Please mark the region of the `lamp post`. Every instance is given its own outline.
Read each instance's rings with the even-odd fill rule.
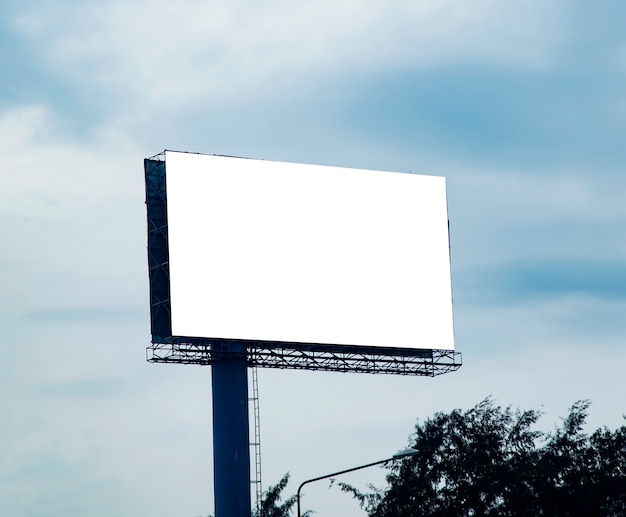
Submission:
[[[412,456],[418,453],[417,449],[408,448],[395,453],[392,457],[363,465],[347,469],[329,474],[306,480],[299,485],[297,492],[297,516],[301,517],[300,494],[304,485],[317,481],[329,478],[362,469],[381,464],[391,461],[404,458],[410,456]]]

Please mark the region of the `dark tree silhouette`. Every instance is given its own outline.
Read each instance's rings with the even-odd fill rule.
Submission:
[[[533,430],[533,426],[541,416],[541,412],[514,410],[498,406],[489,398],[464,413],[457,409],[448,414],[439,413],[417,426],[409,445],[420,451],[417,455],[388,466],[387,485],[383,490],[371,487],[369,492],[360,491],[345,483],[339,483],[341,489],[352,494],[371,517],[460,516],[626,516],[626,424],[614,432],[602,427],[589,436],[582,432],[589,405],[589,401],[579,401],[571,407],[568,415],[554,432],[546,433]]]
[[[282,493],[286,486],[289,480],[290,474],[286,473],[277,484],[272,486],[265,492],[261,503],[261,507],[256,509],[253,513],[253,517],[289,517],[296,503],[296,495],[287,498],[281,505]],[[301,514],[305,517],[310,516],[310,512],[308,511]]]

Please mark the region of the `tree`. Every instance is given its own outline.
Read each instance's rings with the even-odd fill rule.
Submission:
[[[289,480],[290,474],[286,473],[276,485],[271,486],[264,494],[260,507],[253,512],[253,517],[289,517],[296,503],[296,495],[287,498],[281,505],[282,493]],[[310,511],[303,513],[303,517],[310,516]]]
[[[489,397],[464,413],[457,409],[448,414],[440,413],[416,426],[415,432],[410,438],[410,446],[420,451],[417,455],[388,466],[387,485],[384,489],[369,488],[370,492],[363,492],[340,482],[341,489],[352,494],[371,517],[436,516],[515,516],[564,515],[609,516],[626,515],[626,425],[613,432],[603,427],[590,436],[582,432],[589,405],[589,401],[580,401],[573,405],[561,426],[550,434],[532,430],[542,413],[535,411],[522,411],[499,407]]]
[[[290,474],[286,473],[276,485],[270,486],[268,490],[264,492],[260,507],[253,510],[252,517],[289,517],[296,503],[296,495],[287,498],[281,505],[282,493],[289,481]],[[307,511],[302,514],[305,517],[311,517],[311,512]],[[205,517],[213,517],[211,514]]]

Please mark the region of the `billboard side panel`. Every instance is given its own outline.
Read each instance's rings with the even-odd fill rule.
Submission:
[[[144,165],[146,188],[148,256],[149,270],[151,331],[153,343],[166,343],[171,341],[172,332],[171,319],[168,237],[166,183],[166,166],[165,161],[146,159]]]

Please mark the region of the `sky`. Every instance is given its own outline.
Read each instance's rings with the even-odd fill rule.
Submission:
[[[203,517],[213,511],[210,367],[149,364],[145,360],[150,338],[143,159],[167,149],[316,164],[438,175],[447,178],[456,348],[464,357],[459,371],[432,378],[259,369],[263,485],[265,489],[290,471],[289,496],[306,479],[386,458],[407,445],[415,425],[442,410],[469,409],[489,395],[500,405],[544,411],[538,427],[551,431],[576,400],[591,399],[587,430],[621,427],[625,413],[626,259],[626,7],[621,1],[497,0],[279,1],[244,2],[135,0],[41,2],[1,0],[0,27],[0,423],[0,509],[11,516]],[[364,516],[352,498],[322,482],[306,486],[303,505],[321,516]],[[358,486],[384,486],[384,469],[372,468],[342,478]]]

